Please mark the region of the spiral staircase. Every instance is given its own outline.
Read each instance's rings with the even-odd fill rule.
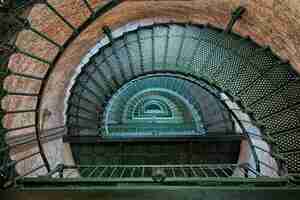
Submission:
[[[230,198],[263,199],[283,199],[288,192],[291,199],[298,199],[300,195],[299,179],[300,169],[300,77],[288,61],[280,59],[270,48],[260,46],[248,37],[243,37],[233,32],[232,28],[246,10],[238,6],[224,30],[208,24],[170,21],[162,22],[137,21],[115,28],[104,26],[98,28],[103,35],[84,56],[71,77],[64,98],[59,99],[65,110],[60,110],[64,117],[55,127],[46,123],[53,116],[51,108],[45,109],[42,102],[51,97],[47,88],[58,62],[72,44],[95,20],[121,5],[124,1],[95,1],[80,0],[80,5],[76,13],[83,13],[87,16],[80,25],[72,24],[63,12],[55,7],[56,2],[39,0],[0,1],[1,27],[1,96],[2,100],[0,146],[0,185],[4,199],[37,199],[50,198],[73,199],[158,199]],[[29,11],[41,5],[65,26],[70,32],[68,39],[59,42],[30,23]],[[22,42],[20,33],[25,30],[35,35],[33,42],[46,42],[54,55],[35,55]],[[17,56],[21,61],[21,66],[15,67],[10,64]],[[57,145],[57,151],[64,150],[64,156],[52,154]],[[41,71],[36,70],[37,62],[44,67]],[[36,65],[26,66],[26,58]]]

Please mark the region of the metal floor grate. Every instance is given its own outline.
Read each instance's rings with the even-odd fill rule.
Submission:
[[[259,174],[254,171],[246,164],[242,165],[232,164],[185,164],[183,165],[91,165],[71,166],[59,165],[58,167],[48,174],[48,177],[57,178],[62,177],[66,179],[71,178],[95,178],[101,181],[123,182],[140,181],[151,181],[157,182],[165,180],[174,181],[184,181],[193,180],[201,178],[215,178],[238,177],[242,177],[259,176]]]

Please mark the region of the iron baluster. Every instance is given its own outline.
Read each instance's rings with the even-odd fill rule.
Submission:
[[[132,60],[132,56],[129,50],[128,43],[127,45],[128,41],[126,36],[125,36],[123,37],[122,37],[124,44],[125,50],[128,56],[129,65],[131,73],[131,77],[132,77],[136,76],[134,70],[134,66]]]
[[[119,65],[120,72],[123,80],[123,82],[127,82],[126,81],[127,78],[126,78],[123,64],[118,54],[116,49],[115,48],[114,44],[114,40],[111,30],[108,26],[104,26],[103,29],[104,34],[109,38],[110,43],[112,50],[112,55],[114,55]],[[110,66],[112,67],[111,64]]]
[[[181,56],[184,42],[186,38],[187,26],[186,26],[183,31],[183,33],[181,37],[181,40],[178,53],[176,60],[176,64],[175,64],[177,68],[181,66],[179,66],[179,61]]]
[[[152,56],[151,58],[152,60],[152,71],[156,70],[155,69],[155,43],[154,32],[154,28],[155,24],[154,23],[151,27],[151,48],[152,46],[151,50],[152,54],[151,52]]]
[[[246,8],[242,6],[237,7],[233,12],[232,11],[231,18],[224,31],[225,33],[229,33],[231,32],[234,25],[238,19],[240,19],[245,12],[246,10]]]
[[[99,177],[103,177],[103,176],[105,172],[108,168],[106,165],[99,175]]]
[[[92,177],[95,172],[97,171],[99,167],[97,165],[96,168],[95,166],[93,170],[92,168],[92,170],[87,177]]]
[[[140,64],[141,70],[142,75],[145,71],[144,70],[144,59],[141,43],[141,39],[139,31],[140,27],[138,27],[137,31],[136,29],[137,39],[138,45],[140,58],[140,62],[141,66]]]
[[[109,88],[110,92],[110,94],[113,94],[114,89],[111,85],[109,80],[108,82],[108,79],[105,75],[101,69],[99,69],[99,68],[93,60],[92,62],[92,66],[93,64],[95,68],[97,73],[99,74],[102,80],[104,80],[104,82],[107,88]]]
[[[163,65],[163,69],[164,69],[168,68],[166,67],[167,63],[167,59],[169,46],[170,30],[170,26],[167,26],[167,28],[166,41],[164,50]]]

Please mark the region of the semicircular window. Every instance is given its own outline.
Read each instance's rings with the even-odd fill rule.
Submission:
[[[103,133],[107,136],[127,136],[125,137],[132,136],[164,136],[205,134],[205,130],[203,122],[201,108],[199,110],[200,102],[196,95],[199,91],[195,91],[198,87],[194,89],[189,89],[193,84],[184,80],[172,77],[156,77],[152,77],[135,80],[128,83],[117,92],[111,99],[106,108],[105,115],[103,123],[104,127]]]

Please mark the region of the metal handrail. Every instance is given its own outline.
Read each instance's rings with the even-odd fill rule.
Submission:
[[[132,181],[136,181],[142,178],[150,178],[150,180],[155,177],[155,173],[158,169],[165,177],[165,178],[174,180],[176,178],[181,181],[195,180],[195,178],[203,178],[212,177],[217,178],[224,177],[222,178],[235,176],[234,173],[240,172],[243,177],[248,177],[247,174],[248,168],[250,171],[250,166],[246,163],[241,165],[235,164],[186,164],[178,165],[180,164],[168,165],[68,165],[60,164],[45,176],[49,178],[75,178],[68,176],[68,171],[77,172],[77,177],[86,178],[103,178],[103,181],[118,181],[123,182]],[[252,172],[258,175],[261,175],[256,172]],[[58,172],[59,176],[55,176]]]

